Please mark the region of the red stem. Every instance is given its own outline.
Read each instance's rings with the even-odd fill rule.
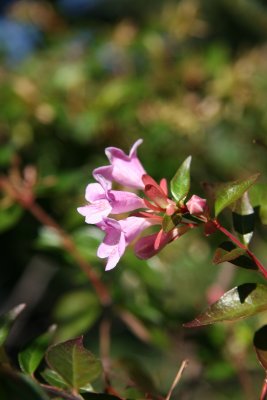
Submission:
[[[260,261],[258,259],[254,254],[247,246],[242,243],[232,234],[225,228],[222,226],[220,224],[217,220],[213,220],[213,223],[215,227],[225,235],[234,243],[240,248],[246,251],[247,255],[254,261],[262,275],[263,275],[266,280],[267,278],[267,271]]]
[[[267,394],[267,376],[264,380],[262,389],[261,393],[260,400],[266,400]]]

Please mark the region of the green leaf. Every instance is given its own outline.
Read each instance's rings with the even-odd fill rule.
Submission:
[[[209,306],[207,310],[192,321],[183,325],[186,327],[197,327],[223,321],[233,321],[251,316],[267,309],[267,286],[265,285],[253,283],[246,283],[232,289],[227,292],[216,302]]]
[[[47,332],[40,336],[29,345],[26,349],[19,353],[18,358],[19,364],[22,371],[27,374],[32,375],[35,371],[39,365],[51,340],[55,330],[56,326],[54,324]]]
[[[79,389],[95,380],[102,372],[102,368],[101,363],[91,352],[84,348],[83,343],[83,336],[71,340],[51,346],[46,353],[46,359],[49,367],[57,372],[71,388],[78,390]]]
[[[234,228],[237,233],[240,240],[246,245],[248,245],[252,238],[253,234],[255,221],[255,217],[254,210],[250,202],[247,191],[245,192],[241,198],[237,200],[234,206],[232,214]]]
[[[262,327],[255,333],[253,343],[254,341],[255,350],[259,361],[263,368],[267,371],[267,325],[265,325]]]
[[[260,207],[259,214],[260,219],[263,224],[267,224],[267,184],[257,183],[251,188],[250,193],[250,199],[253,207]]]
[[[23,211],[22,207],[17,204],[12,204],[7,207],[1,207],[0,229],[0,233],[10,228],[17,223],[19,219],[22,215]]]
[[[254,261],[249,257],[247,256],[246,251],[235,246],[232,242],[228,241],[224,241],[226,242],[221,243],[219,247],[219,248],[216,249],[213,260],[214,263],[217,264],[224,262],[229,262],[239,267],[241,267],[247,269],[257,270],[258,268]]]
[[[46,368],[45,370],[41,372],[41,375],[47,383],[58,388],[62,389],[66,389],[69,387],[68,385],[63,379],[56,371]]]
[[[49,400],[49,398],[39,385],[33,380],[29,377],[22,374],[15,373],[11,370],[2,368],[0,371],[0,399],[6,400]]]
[[[174,198],[177,202],[183,201],[186,197],[189,191],[190,187],[190,166],[192,157],[190,155],[182,164],[177,171],[175,175],[172,179],[170,185],[171,192]]]
[[[259,174],[256,174],[246,179],[219,185],[215,188],[215,216],[217,217],[222,210],[230,205],[239,199],[259,177]]]
[[[0,346],[4,344],[5,341],[14,322],[20,313],[22,312],[26,305],[22,303],[0,317]]]

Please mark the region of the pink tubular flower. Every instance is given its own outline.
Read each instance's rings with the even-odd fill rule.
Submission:
[[[185,225],[178,228],[174,228],[174,229],[168,232],[164,232],[161,230],[157,233],[152,234],[141,238],[136,242],[135,247],[135,253],[138,257],[142,259],[146,259],[150,258],[156,254],[164,247],[169,243],[175,240],[181,236],[189,229],[193,227],[189,225]]]
[[[142,231],[153,225],[159,225],[159,231],[141,238],[136,242],[135,253],[140,258],[146,259],[153,256],[169,243],[177,239],[188,230],[195,227],[204,222],[206,234],[211,234],[215,224],[209,224],[207,201],[194,194],[186,203],[169,198],[167,180],[162,178],[159,184],[151,177],[145,171],[137,156],[137,148],[142,142],[141,138],[135,142],[130,151],[129,156],[120,149],[111,146],[105,150],[111,165],[99,167],[93,171],[93,175],[97,182],[88,184],[85,197],[89,204],[78,208],[78,212],[85,217],[85,221],[90,224],[95,224],[105,232],[105,236],[98,249],[97,255],[101,258],[107,259],[106,270],[113,269],[117,264],[124,253],[126,248]],[[143,190],[144,200],[132,192],[112,190],[112,181],[114,181],[124,186]],[[133,212],[126,218],[117,220],[107,217],[111,214],[121,214],[127,212]],[[188,218],[188,213],[198,218]],[[172,192],[178,189],[172,187]],[[175,182],[176,187],[180,182]],[[181,177],[182,180],[188,177]]]
[[[114,147],[107,148],[105,152],[109,160],[111,165],[101,167],[97,168],[93,171],[93,175],[96,179],[97,174],[102,176],[109,181],[114,181],[124,186],[139,189],[143,189],[144,185],[142,181],[142,176],[146,173],[144,169],[137,156],[137,150],[138,146],[142,143],[142,139],[140,139],[135,142],[130,151],[129,156],[125,154],[122,150]]]
[[[85,222],[91,224],[95,224],[101,222],[103,218],[107,217],[110,214],[120,214],[126,212],[132,211],[144,207],[144,201],[139,197],[135,194],[130,192],[120,191],[111,190],[111,183],[107,181],[101,176],[97,176],[98,183],[92,183],[87,186],[86,191],[85,198],[90,204],[84,206],[77,209],[79,213],[85,217]]]
[[[202,215],[205,213],[207,207],[207,203],[206,199],[204,199],[196,195],[194,195],[189,199],[191,200],[187,201],[186,205],[190,214],[197,216]]]
[[[150,226],[153,222],[145,218],[133,217],[129,217],[124,220],[119,221],[108,218],[104,218],[98,225],[101,230],[105,231],[106,234],[103,241],[100,245],[97,253],[98,257],[103,258],[108,258],[105,270],[111,270],[116,266],[124,252],[129,243],[135,239],[143,230]]]

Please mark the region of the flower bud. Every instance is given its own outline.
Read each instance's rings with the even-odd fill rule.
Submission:
[[[203,214],[206,208],[207,203],[206,199],[204,199],[194,194],[186,204],[187,207],[190,214],[198,216]]]

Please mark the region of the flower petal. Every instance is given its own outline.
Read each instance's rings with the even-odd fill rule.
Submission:
[[[200,197],[196,195],[192,195],[192,197],[187,201],[186,205],[190,214],[198,216],[204,213],[207,207],[207,200]]]
[[[103,258],[108,258],[107,264],[105,269],[108,270],[112,269],[116,266],[119,261],[125,250],[126,246],[125,238],[120,225],[117,221],[108,218],[103,220],[99,226],[99,227],[107,232],[103,241],[100,245],[97,253],[98,257]]]
[[[98,183],[91,183],[87,185],[85,194],[85,198],[88,202],[93,203],[101,199],[104,199],[105,197],[105,191],[102,186]]]
[[[134,240],[143,230],[155,224],[155,223],[156,222],[151,219],[143,218],[133,216],[119,221],[119,222],[124,233],[126,240],[128,244]]]
[[[115,181],[125,186],[136,188],[143,188],[142,175],[145,174],[145,170],[137,157],[137,148],[142,142],[142,140],[138,140],[132,147],[130,151],[130,156],[126,155],[122,150],[114,147],[107,148],[105,152],[112,166],[106,166],[98,168],[93,171],[93,175],[95,178],[98,173],[110,181],[114,180]]]
[[[103,199],[98,201],[93,204],[88,205],[81,207],[80,206],[77,210],[81,215],[85,217],[85,222],[89,224],[95,224],[101,222],[103,218],[108,216],[111,212],[112,208],[107,200]]]
[[[135,194],[130,192],[116,191],[110,191],[109,194],[109,199],[110,203],[112,206],[112,213],[117,214],[118,214],[131,211],[145,207],[144,201],[140,197]]]
[[[159,252],[170,240],[171,242],[171,237],[170,233],[162,233],[160,243],[158,243],[158,247],[156,249],[155,246],[155,242],[159,235],[159,232],[140,238],[135,245],[135,253],[139,258],[143,259],[147,259],[153,256]]]

